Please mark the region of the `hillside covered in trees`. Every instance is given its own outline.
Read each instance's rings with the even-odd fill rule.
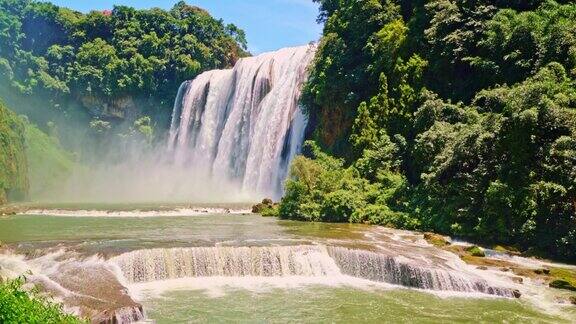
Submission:
[[[167,128],[176,94],[181,83],[195,77],[206,70],[231,67],[240,58],[247,55],[245,33],[235,26],[213,18],[203,9],[179,1],[171,10],[153,9],[140,10],[124,6],[116,6],[105,11],[79,12],[44,2],[28,0],[0,0],[0,99],[7,104],[0,104],[0,204],[9,200],[22,200],[52,189],[61,184],[72,171],[76,162],[87,163],[96,162],[111,151],[113,145],[151,144]]]
[[[106,11],[93,11],[85,14],[44,2],[28,0],[0,0],[0,92],[15,110],[23,105],[36,107],[23,111],[34,121],[42,124],[51,118],[44,115],[89,113],[83,122],[88,129],[91,119],[97,118],[107,122],[134,120],[146,114],[162,124],[168,120],[176,93],[180,84],[209,69],[230,67],[241,57],[247,55],[245,33],[235,26],[213,18],[205,10],[179,2],[169,11],[159,9],[139,10],[124,6],[116,6]],[[42,99],[40,104],[28,100],[21,104],[22,98],[30,96]]]
[[[325,23],[324,33],[302,100],[314,127],[312,140],[305,145],[304,156],[295,160],[279,212],[281,217],[304,220],[365,222],[410,229],[430,230],[483,242],[509,244],[539,254],[576,261],[576,4],[537,0],[529,1],[449,0],[418,1],[370,0],[317,0],[321,6],[319,20]]]

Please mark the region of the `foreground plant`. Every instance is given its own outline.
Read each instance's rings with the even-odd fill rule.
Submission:
[[[24,277],[17,278],[19,279],[4,281],[0,280],[0,323],[83,323],[80,319],[74,316],[65,313],[61,304],[55,303],[45,296],[40,295],[37,290],[28,291],[23,287],[26,281]]]

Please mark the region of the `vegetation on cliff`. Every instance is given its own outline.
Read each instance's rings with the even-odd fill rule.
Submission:
[[[10,199],[22,199],[27,196],[29,187],[28,178],[27,158],[25,150],[25,126],[21,119],[16,115],[5,107],[0,100],[0,204],[6,203]]]
[[[170,114],[173,101],[180,83],[196,76],[206,70],[231,66],[241,57],[247,55],[245,33],[233,25],[214,19],[205,10],[179,2],[170,10],[153,9],[139,10],[124,6],[116,6],[105,12],[94,11],[85,14],[44,2],[29,0],[0,0],[0,82],[9,85],[12,90],[27,96],[31,94],[45,99],[46,109],[52,109],[54,113],[68,113],[67,109],[85,108],[94,116],[106,118],[128,118],[130,114],[144,114],[166,120]],[[31,120],[41,124],[32,113],[27,113]]]
[[[315,127],[314,138],[317,144],[308,143],[303,156],[294,162],[285,197],[279,208],[281,217],[313,220],[366,222],[433,231],[484,241],[518,245],[539,254],[576,260],[576,29],[576,5],[547,1],[478,1],[456,0],[413,1],[373,0],[318,0],[321,6],[320,20],[325,22],[324,34],[303,95],[303,102]]]
[[[10,110],[0,101],[0,204],[10,201],[19,201],[29,198],[36,198],[44,193],[55,190],[65,182],[72,172],[75,158],[61,147],[55,134],[49,136],[28,121],[26,117],[18,116]]]

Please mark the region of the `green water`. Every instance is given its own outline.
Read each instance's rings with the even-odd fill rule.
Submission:
[[[144,306],[150,319],[160,323],[217,322],[268,323],[303,322],[308,323],[346,323],[403,322],[435,323],[439,322],[486,323],[555,323],[570,322],[568,312],[562,316],[548,314],[532,306],[527,301],[486,298],[440,297],[426,292],[403,289],[364,289],[313,284],[289,288],[270,287],[266,290],[224,286],[220,294],[214,295],[207,289],[169,290],[159,294],[142,294],[140,301]],[[21,215],[0,219],[0,240],[19,252],[41,251],[50,248],[64,248],[80,252],[86,255],[98,254],[106,257],[137,249],[150,248],[227,245],[234,246],[305,244],[330,241],[359,242],[363,239],[362,233],[370,228],[366,226],[343,224],[315,224],[280,221],[276,219],[250,215],[215,214],[211,215],[172,217],[72,217]],[[576,314],[571,308],[571,314]]]
[[[275,289],[265,292],[254,292],[236,289],[228,289],[223,296],[213,297],[200,291],[182,291],[167,293],[163,297],[144,301],[150,317],[162,323],[207,322],[214,323],[302,323],[374,323],[378,322],[395,323],[537,323],[558,323],[562,321],[557,318],[540,313],[517,301],[487,299],[441,298],[432,295],[408,290],[368,291],[345,288],[335,288],[319,286],[312,286],[301,289]]]

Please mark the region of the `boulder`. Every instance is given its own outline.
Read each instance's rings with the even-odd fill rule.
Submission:
[[[472,246],[467,248],[466,247],[466,251],[473,256],[478,257],[485,257],[485,255],[484,250],[477,246]]]
[[[252,213],[255,213],[260,214],[265,211],[274,207],[274,204],[272,200],[268,198],[262,200],[262,202],[257,204],[252,207]]]
[[[545,268],[543,269],[536,269],[533,271],[537,274],[542,275],[546,275],[550,274],[550,269],[545,269]]]
[[[520,284],[524,283],[523,282],[523,278],[521,277],[513,277],[511,278],[513,282]]]
[[[569,299],[570,303],[574,305],[576,305],[576,296],[570,296]]]
[[[450,240],[449,238],[435,233],[427,232],[425,233],[424,234],[424,239],[429,243],[435,246],[441,247],[446,246],[451,244]]]
[[[550,282],[549,285],[551,288],[562,289],[567,290],[576,291],[576,286],[575,288],[572,284],[565,280],[561,279],[557,279]]]

